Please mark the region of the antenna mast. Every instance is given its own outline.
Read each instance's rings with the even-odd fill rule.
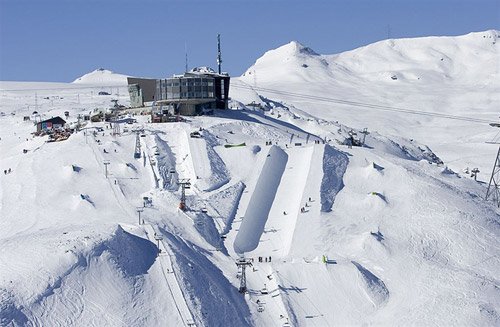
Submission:
[[[217,60],[218,70],[218,74],[221,74],[221,65],[222,61],[221,54],[220,37],[220,34],[217,35],[218,47],[218,53]]]
[[[188,55],[187,48],[187,44],[185,41],[185,72],[188,72]]]

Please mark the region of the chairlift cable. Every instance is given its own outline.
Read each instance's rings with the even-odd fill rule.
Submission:
[[[438,113],[390,106],[370,103],[359,102],[339,99],[326,97],[317,96],[292,92],[260,87],[254,87],[237,85],[233,85],[232,87],[242,89],[265,92],[308,100],[315,100],[321,102],[327,102],[353,106],[355,107],[368,108],[377,110],[390,111],[410,114],[421,115],[439,118],[458,120],[479,123],[490,123],[490,121],[485,119]]]

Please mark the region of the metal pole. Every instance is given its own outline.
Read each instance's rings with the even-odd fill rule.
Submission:
[[[491,193],[493,197],[493,199],[497,202],[497,206],[500,206],[499,188],[500,180],[498,181],[496,180],[496,176],[494,175],[500,174],[500,146],[497,153],[497,155],[488,186],[486,195],[485,200],[489,200],[488,199]]]
[[[108,171],[107,167],[110,163],[109,161],[106,161],[102,163],[105,165],[105,177],[108,178]]]
[[[221,65],[222,61],[221,54],[220,37],[220,34],[217,35],[218,47],[218,55],[217,57],[218,71],[219,76],[221,73]]]
[[[143,209],[141,208],[137,208],[136,210],[138,213],[139,225],[141,225],[141,212],[143,212]]]

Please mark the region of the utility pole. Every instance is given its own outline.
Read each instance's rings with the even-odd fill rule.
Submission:
[[[141,225],[141,211],[142,213],[144,209],[141,207],[137,207],[136,210],[138,213],[139,225]]]
[[[477,180],[477,174],[481,171],[477,168],[473,168],[471,171],[471,177],[473,177],[476,182]]]
[[[500,209],[500,145],[499,147],[495,161],[490,179],[485,198],[487,201],[491,196],[496,203]],[[490,123],[490,126],[500,128],[500,123]],[[492,142],[488,142],[486,143],[500,144],[500,140],[495,142],[495,138]]]
[[[177,184],[181,186],[181,198],[179,206],[180,207],[178,208],[185,212],[186,208],[186,202],[185,189],[190,189],[191,184],[189,179],[180,179]]]
[[[240,273],[240,282],[239,293],[246,293],[247,289],[246,284],[246,273],[245,271],[247,266],[252,266],[252,263],[248,260],[243,257],[237,260],[236,264]]]
[[[80,131],[81,123],[81,114],[78,114],[77,117],[77,131]]]
[[[158,235],[155,233],[154,237],[157,242],[158,253],[161,253],[160,245],[160,241],[163,239],[162,236]]]
[[[362,146],[366,145],[365,144],[365,140],[367,135],[370,134],[367,129],[368,128],[364,128],[363,131],[359,132],[362,134],[363,134]]]
[[[110,164],[109,160],[105,160],[104,162],[103,160],[103,163],[105,167],[105,177],[108,178],[108,165]]]
[[[115,136],[120,134],[120,127],[119,123],[115,121],[113,124],[113,135]]]
[[[138,131],[136,131],[136,142],[134,154],[134,158],[139,159],[137,158],[141,158],[141,149],[140,136],[140,132]]]
[[[488,200],[491,196],[496,203],[499,208],[500,206],[500,147],[499,147],[496,158],[493,168],[488,187],[486,195],[485,200]]]

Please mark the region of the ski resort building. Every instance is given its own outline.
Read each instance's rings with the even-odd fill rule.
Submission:
[[[54,129],[62,128],[66,124],[65,120],[58,116],[57,116],[37,123],[37,132],[40,133],[40,132],[49,130]]]
[[[152,122],[167,121],[161,117],[176,114],[191,116],[201,114],[205,111],[215,109],[227,109],[230,80],[228,73],[218,73],[207,67],[199,67],[180,75],[175,75],[171,78],[154,80],[128,78],[130,99],[133,107],[143,106],[145,102],[154,102],[155,107],[152,113]]]
[[[157,81],[156,79],[137,78],[129,77],[127,78],[128,84],[128,89],[130,97],[131,103],[131,107],[136,108],[143,107],[145,102],[151,102],[155,100],[156,85]]]

